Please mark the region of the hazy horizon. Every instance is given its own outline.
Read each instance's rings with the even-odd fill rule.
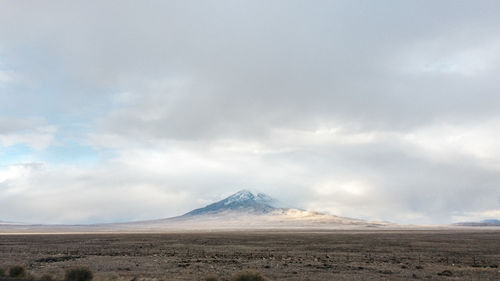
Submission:
[[[82,1],[26,1],[0,0],[0,220],[33,223],[92,223],[154,219],[179,215],[213,202],[242,189],[262,192],[294,207],[347,217],[415,224],[439,224],[500,218],[500,79],[500,3],[496,1]]]

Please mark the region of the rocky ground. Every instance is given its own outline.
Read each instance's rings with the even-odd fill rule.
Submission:
[[[226,280],[234,273],[243,270],[255,270],[274,280],[404,280],[413,279],[436,280],[500,280],[500,231],[456,230],[428,230],[392,231],[358,231],[290,232],[286,231],[143,234],[90,234],[0,235],[0,267],[6,268],[12,265],[23,264],[32,275],[39,276],[48,273],[62,279],[65,269],[76,266],[86,266],[92,270],[97,279],[116,280],[148,279],[167,280],[200,280],[209,275],[219,276],[220,280]]]

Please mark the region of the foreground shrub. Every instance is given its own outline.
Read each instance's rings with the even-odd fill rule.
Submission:
[[[257,272],[247,271],[245,272],[238,273],[230,280],[235,281],[269,281],[268,279],[263,276],[259,273]]]
[[[5,275],[5,270],[2,268],[0,268],[0,277],[4,277]]]
[[[26,273],[26,271],[24,267],[22,266],[14,266],[9,269],[9,277],[10,277],[16,278],[25,277]]]
[[[218,278],[216,276],[212,275],[206,277],[205,276],[204,281],[218,281]]]
[[[65,281],[88,281],[92,280],[93,276],[92,272],[89,269],[85,268],[74,268],[66,270],[65,277]]]

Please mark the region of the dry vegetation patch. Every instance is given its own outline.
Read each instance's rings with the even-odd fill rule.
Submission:
[[[76,268],[73,268],[66,270],[65,277],[65,281],[88,281],[92,280],[93,276],[93,273],[87,268],[80,267]]]
[[[22,278],[26,276],[26,269],[23,267],[25,266],[16,265],[18,266],[14,266],[9,269],[9,277],[14,278]]]
[[[259,273],[254,271],[244,271],[246,272],[241,272],[236,274],[231,280],[232,281],[270,281]]]

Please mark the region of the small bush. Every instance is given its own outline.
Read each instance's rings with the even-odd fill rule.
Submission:
[[[0,277],[4,277],[5,275],[5,270],[2,268],[0,268]]]
[[[247,272],[242,272],[235,275],[231,280],[234,281],[269,281],[269,280],[257,272],[245,271]]]
[[[92,272],[89,269],[85,268],[74,268],[66,270],[65,279],[65,281],[88,281],[92,280],[93,276]]]
[[[451,276],[454,274],[449,270],[445,270],[439,273],[437,274],[440,276]]]
[[[44,275],[43,275],[37,280],[42,281],[54,281],[55,279],[52,275],[46,274]]]
[[[22,266],[14,266],[9,269],[9,277],[10,277],[16,278],[25,277],[26,273],[26,271],[24,267]]]
[[[212,275],[206,277],[205,276],[204,281],[218,281],[218,278],[216,276]]]

